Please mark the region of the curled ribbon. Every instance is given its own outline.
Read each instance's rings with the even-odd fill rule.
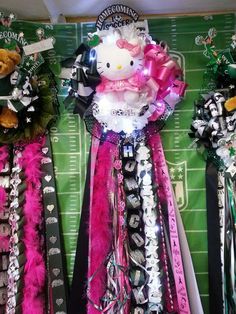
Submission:
[[[198,138],[206,147],[218,148],[220,145],[219,140],[226,138],[235,130],[236,124],[236,114],[229,112],[224,108],[225,100],[224,96],[220,93],[216,92],[217,93],[210,93],[204,101],[200,102],[196,105],[196,115],[191,125],[191,129],[194,133],[190,134],[191,138],[192,137]]]
[[[181,74],[181,70],[175,61],[171,59],[171,58],[167,53],[165,49],[159,45],[149,44],[144,48],[145,64],[145,74],[154,80],[158,94],[159,98],[163,98],[171,92],[171,91],[181,96],[182,96],[186,87],[186,85],[183,81],[181,85],[180,82],[182,82],[175,79]]]

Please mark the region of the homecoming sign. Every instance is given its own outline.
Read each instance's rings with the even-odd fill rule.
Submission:
[[[117,28],[131,23],[133,22],[137,22],[139,18],[139,16],[137,12],[129,7],[125,5],[121,4],[115,4],[117,5],[112,5],[103,10],[100,14],[97,19],[96,24],[97,29],[101,30],[104,29],[108,29],[111,27]]]
[[[22,33],[19,33],[19,34],[12,31],[0,31],[0,40],[4,39],[5,40],[13,40],[17,42],[22,46],[24,46],[28,44],[24,37],[23,38]]]

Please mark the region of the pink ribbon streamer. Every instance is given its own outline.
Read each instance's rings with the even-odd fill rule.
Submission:
[[[89,235],[89,254],[88,277],[90,279],[88,285],[88,297],[90,301],[87,306],[89,314],[96,314],[101,313],[94,305],[100,306],[100,298],[104,295],[106,287],[106,270],[105,261],[108,255],[111,250],[112,238],[111,222],[112,218],[110,207],[109,199],[111,191],[112,181],[111,175],[112,163],[114,153],[115,145],[109,142],[99,143],[98,139],[93,138],[92,148],[91,181],[91,189],[90,212]]]
[[[4,145],[0,147],[0,173],[3,170],[6,165],[7,162],[9,158],[8,147],[7,145]]]
[[[161,201],[166,200],[168,205],[168,212],[169,226],[170,238],[171,250],[172,256],[173,270],[175,281],[179,311],[179,314],[191,314],[189,302],[186,285],[185,278],[184,269],[182,259],[178,233],[176,216],[173,197],[172,192],[171,182],[170,180],[163,149],[160,136],[159,134],[152,134],[149,138],[149,144],[151,148],[153,157],[155,176],[156,183],[162,187]]]
[[[91,168],[90,177],[90,209],[92,205],[93,187],[94,181],[94,177],[96,162],[97,155],[100,141],[98,138],[93,136],[91,142],[91,161],[90,170]]]
[[[116,148],[116,156],[115,167],[118,173],[118,184],[117,203],[118,207],[117,220],[117,225],[116,229],[117,231],[116,235],[115,244],[117,248],[116,253],[116,258],[117,264],[123,269],[119,269],[118,278],[118,282],[120,289],[119,301],[125,305],[122,308],[122,314],[129,314],[129,302],[124,299],[125,294],[127,294],[126,297],[130,294],[131,289],[130,288],[128,273],[129,260],[127,248],[127,231],[125,221],[125,193],[123,187],[123,176],[121,172],[122,165],[122,161],[118,159],[119,157],[119,150],[120,149]]]

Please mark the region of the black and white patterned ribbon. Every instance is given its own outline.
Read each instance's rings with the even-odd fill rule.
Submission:
[[[11,227],[10,248],[9,262],[8,273],[8,278],[6,314],[13,314],[21,312],[21,305],[23,297],[23,271],[25,259],[24,252],[24,245],[22,241],[23,235],[23,229],[24,221],[23,214],[24,192],[26,187],[23,181],[23,173],[19,161],[22,156],[21,151],[16,148],[14,151],[14,155],[13,166],[10,179],[10,192],[9,197],[10,201],[9,216],[9,223]]]
[[[137,175],[140,192],[142,203],[145,238],[145,267],[147,271],[148,275],[147,283],[148,307],[148,311],[152,312],[161,313],[163,309],[161,273],[160,261],[159,254],[159,237],[158,235],[160,227],[157,222],[157,218],[156,201],[155,196],[153,191],[152,172],[152,164],[150,160],[150,151],[144,140],[140,142],[136,149]]]

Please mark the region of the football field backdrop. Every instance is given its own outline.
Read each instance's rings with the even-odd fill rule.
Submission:
[[[183,69],[188,86],[185,98],[177,107],[174,114],[169,120],[161,133],[163,140],[166,157],[172,181],[188,240],[205,313],[208,314],[208,284],[207,261],[207,235],[205,189],[205,162],[202,156],[196,152],[195,148],[190,146],[191,142],[188,136],[189,129],[193,112],[193,103],[202,87],[202,78],[205,67],[208,60],[203,55],[203,46],[195,46],[195,37],[199,35],[206,36],[209,28],[215,27],[217,31],[215,42],[217,48],[222,49],[229,47],[235,28],[235,14],[225,14],[223,15],[169,18],[148,19],[149,31],[153,38],[163,40],[167,42],[174,57],[178,59]],[[72,278],[73,267],[83,194],[86,172],[86,165],[90,143],[90,137],[87,133],[83,122],[80,118],[65,110],[62,103],[67,89],[60,85],[59,96],[61,107],[61,114],[55,126],[51,127],[51,138],[53,146],[53,153],[57,183],[58,196],[67,261],[69,279]],[[94,29],[94,23],[66,24],[51,25],[21,22],[17,22],[12,26],[23,30],[27,39],[35,40],[35,32],[38,27],[43,28],[47,36],[54,36],[56,56],[58,61],[71,57],[81,42],[86,40],[86,34]]]

